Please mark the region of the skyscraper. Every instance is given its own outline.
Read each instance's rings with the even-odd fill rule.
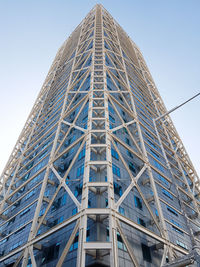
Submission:
[[[197,266],[200,229],[199,212],[200,201],[199,179],[171,120],[168,115],[164,116],[166,109],[140,51],[119,25],[101,5],[96,5],[59,49],[37,99],[1,177],[0,246],[0,266],[75,266],[79,267],[90,266],[110,266],[114,267],[141,266],[186,266],[194,261]]]

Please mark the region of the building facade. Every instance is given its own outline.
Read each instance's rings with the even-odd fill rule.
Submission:
[[[96,266],[128,267],[133,266],[185,266],[190,264],[197,265],[200,228],[199,213],[200,202],[199,179],[171,120],[168,114],[157,121],[156,119],[167,111],[139,49],[107,11],[100,5],[96,5],[60,48],[51,67],[46,79],[1,177],[0,244],[0,266],[69,266],[73,267]],[[185,265],[175,265],[181,261],[185,261]]]

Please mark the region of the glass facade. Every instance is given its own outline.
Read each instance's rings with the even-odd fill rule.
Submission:
[[[167,111],[150,74],[140,51],[109,13],[100,5],[96,5],[59,49],[42,88],[2,176],[0,226],[0,266],[110,266],[114,267],[139,266],[159,266],[187,254],[195,246],[199,246],[199,199],[200,195],[197,175],[169,116],[155,123],[154,119]]]

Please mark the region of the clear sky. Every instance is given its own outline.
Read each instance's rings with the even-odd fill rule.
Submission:
[[[22,0],[15,1],[11,0],[0,0],[0,115],[0,174],[3,169],[22,129],[57,51],[62,43],[96,3],[102,3],[105,7],[124,29],[141,50],[159,91],[168,109],[172,108],[200,91],[200,0],[109,0],[105,1],[79,0],[36,0],[32,1]],[[199,155],[200,147],[200,96],[175,112],[171,116],[194,165],[200,175]]]

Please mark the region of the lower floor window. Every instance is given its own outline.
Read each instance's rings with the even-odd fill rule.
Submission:
[[[147,245],[143,244],[141,244],[142,249],[143,259],[148,262],[152,262],[151,254],[150,249]]]

